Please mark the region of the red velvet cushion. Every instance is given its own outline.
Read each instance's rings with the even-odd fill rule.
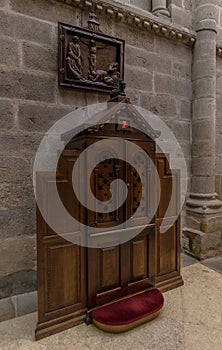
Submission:
[[[128,324],[136,321],[148,316],[161,310],[164,303],[164,299],[162,293],[157,289],[152,289],[141,293],[112,303],[101,307],[90,312],[90,317],[96,321],[106,325],[115,326],[119,326]]]

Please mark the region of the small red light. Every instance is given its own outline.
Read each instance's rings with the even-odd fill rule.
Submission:
[[[122,123],[122,129],[126,129],[127,127],[127,123],[128,122],[124,121]]]

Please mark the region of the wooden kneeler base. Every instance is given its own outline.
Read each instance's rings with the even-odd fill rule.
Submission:
[[[164,299],[162,293],[157,289],[155,288],[150,290],[122,299],[95,309],[90,312],[90,316],[94,325],[100,329],[106,332],[115,333],[119,333],[128,331],[144,323],[152,320],[158,316],[162,308],[164,303]]]

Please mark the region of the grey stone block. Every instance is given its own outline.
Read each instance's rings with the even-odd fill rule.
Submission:
[[[73,111],[73,107],[58,107],[58,105],[52,106],[43,105],[37,104],[22,104],[19,108],[18,118],[19,120],[19,127],[21,130],[25,130],[33,132],[37,131],[38,132],[46,132],[49,128],[53,126],[54,123],[66,115],[70,112]]]
[[[198,20],[196,23],[194,29],[195,27],[196,32],[207,31],[211,31],[215,33],[216,33],[217,29],[217,23],[215,19],[202,19],[202,20],[198,22]]]
[[[30,179],[27,180],[24,176],[24,180],[16,184],[10,184],[3,182],[0,186],[0,199],[1,203],[0,212],[0,238],[8,238],[20,236],[25,234],[32,235],[36,234],[36,223],[35,202],[33,190],[32,185]]]
[[[203,20],[213,20],[217,22],[218,22],[219,18],[219,7],[207,2],[206,4],[200,5],[195,9],[193,14],[194,16],[194,25],[198,28],[199,28],[200,22]]]
[[[216,126],[216,134],[221,135],[222,135],[222,108],[221,110],[222,103],[221,98],[218,98],[217,96],[217,100],[216,107],[217,105]]]
[[[155,95],[147,93],[141,93],[140,98],[140,103],[142,107],[146,108],[151,111],[155,114],[162,116],[166,116],[171,117],[176,115],[177,111],[176,102],[176,98],[168,95],[161,95],[159,94]]]
[[[23,216],[24,228],[23,234],[28,235],[35,235],[36,233],[36,205],[33,190],[33,185],[32,187],[27,194],[26,198],[24,200],[24,206],[22,207],[23,211],[22,212]],[[30,199],[31,196],[33,196],[34,197]]]
[[[30,163],[31,161],[31,156],[32,158],[35,154],[42,139],[44,135],[44,134],[31,132],[27,133],[20,131],[13,132],[11,131],[3,131],[1,132],[0,133],[0,147],[2,154],[6,153],[6,154],[11,156],[20,158],[22,152],[22,156],[28,158]],[[31,168],[31,162],[30,164],[30,170]]]
[[[32,270],[22,270],[6,276],[0,277],[0,299],[6,298],[9,297],[20,294],[36,291],[37,286],[36,277],[36,271]]]
[[[10,129],[13,127],[14,123],[14,118],[16,111],[16,107],[12,101],[0,99],[0,129]]]
[[[11,298],[6,298],[4,299],[0,299],[0,322],[10,319],[15,317],[15,310],[13,302],[12,302]]]
[[[138,106],[140,105],[141,95],[142,95],[141,92],[136,89],[132,89],[128,88],[126,90],[127,97],[130,98],[132,104],[136,105],[134,106]]]
[[[187,142],[189,143],[191,139],[191,127],[190,122],[186,121],[180,121],[176,118],[177,119],[164,119],[164,120],[177,139],[178,140],[183,142]]]
[[[8,183],[16,183],[20,182],[23,178],[27,178],[31,173],[31,168],[27,161],[27,160],[24,159],[20,157],[21,158],[6,156],[1,156],[0,159],[0,182],[3,183],[3,182]]]
[[[126,64],[136,66],[142,67],[146,67],[148,69],[153,69],[153,57],[155,54],[146,50],[147,49],[141,48],[135,48],[137,47],[127,45],[126,48]]]
[[[6,208],[6,207],[17,206],[22,202],[23,194],[23,183],[20,182],[16,183],[8,183],[4,182],[0,184],[0,197],[1,205]]]
[[[5,276],[13,273],[20,270],[25,270],[29,269],[31,270],[35,268],[36,260],[36,247],[35,249],[36,242],[36,238],[32,236],[21,236],[8,239],[1,239],[0,244],[0,276]]]
[[[204,120],[199,120],[193,121],[193,138],[197,144],[200,141],[205,141],[205,143],[207,139],[207,143],[210,149],[212,149],[211,143],[214,137],[214,135],[211,135],[211,131],[213,130],[212,120],[209,118]]]
[[[49,72],[53,72],[57,74],[58,64],[58,59],[57,52],[50,48],[43,47],[39,45],[30,43],[31,42],[24,42],[23,45],[23,63],[26,68],[36,70],[44,71]]]
[[[36,291],[19,295],[17,295],[12,297],[12,301],[14,304],[16,317],[17,317],[31,313],[36,311],[37,309],[37,292]]]
[[[34,235],[36,232],[36,223],[35,202],[32,179],[31,175],[23,178],[19,183],[20,187],[14,195],[21,198],[17,201],[17,206],[12,204],[17,200],[13,199],[11,194],[14,190],[13,183],[12,185],[13,189],[9,192],[9,196],[8,203],[6,200],[2,201],[8,204],[8,210],[15,215],[10,218],[8,228],[3,231],[4,225],[0,230],[4,238],[5,234],[8,238],[16,236],[25,235]],[[17,223],[17,229],[15,230],[16,221]],[[15,188],[16,190],[16,183]],[[7,184],[2,185],[8,185]]]
[[[155,73],[154,78],[155,93],[167,94],[175,96],[187,97],[185,98],[190,99],[192,96],[192,88],[191,81],[187,79],[173,79],[172,76]]]
[[[184,267],[185,267],[198,263],[198,260],[186,254],[182,253],[181,256],[181,266]]]
[[[180,145],[184,156],[187,160],[187,163],[188,165],[191,160],[191,142],[190,144],[189,140],[179,140]],[[188,173],[190,170],[190,165],[188,169]]]
[[[190,100],[180,100],[179,103],[180,104],[180,108],[179,115],[181,119],[187,119],[191,120],[192,114],[191,115],[192,111],[192,105]]]
[[[202,193],[203,189],[205,190],[205,193],[213,193],[215,190],[215,181],[214,177],[209,177],[208,175],[202,174],[202,176],[194,175],[192,177],[192,188],[195,188],[196,192]]]
[[[192,74],[191,70],[191,66],[190,64],[183,61],[178,61],[178,60],[173,62],[172,74],[177,78],[187,79],[191,79],[191,74]],[[169,73],[169,70],[168,71]]]
[[[220,27],[222,27],[222,8],[220,8]]]
[[[219,163],[220,161],[220,159],[222,155],[222,136],[221,134],[217,134],[219,135],[216,135],[216,155],[218,158]],[[220,173],[220,171],[216,172],[219,173]]]
[[[171,4],[169,7],[171,14],[172,22],[180,25],[187,28],[192,28],[192,19],[191,12],[186,10],[186,9],[176,6]]]
[[[0,72],[0,79],[1,83],[0,90],[0,96],[4,97],[25,99],[30,100],[53,102],[55,99],[55,89],[56,81],[55,77],[37,74],[25,73],[18,71],[9,71],[1,69]]]
[[[33,234],[35,231],[35,213],[33,209],[35,201],[33,191],[33,187],[31,175],[26,176],[21,173],[21,177],[19,181],[15,182],[2,182],[0,185],[0,197],[2,209],[0,216],[2,221],[3,221],[0,230],[2,237],[6,237],[17,236],[23,234]],[[4,223],[4,219],[9,220]],[[14,216],[9,217],[10,214]]]
[[[199,60],[195,60],[192,71],[193,72],[192,77],[193,75],[193,80],[198,79],[204,77],[211,77],[215,76],[215,65],[213,61],[212,60],[210,61],[206,59],[203,59]]]
[[[215,109],[215,100],[212,98],[206,98],[202,99],[193,101],[192,110],[193,108],[193,120],[204,119],[204,118],[209,119]]]
[[[65,5],[67,4],[52,1],[48,1],[46,6],[45,0],[37,0],[39,1],[31,0],[11,0],[10,5],[13,11],[26,15],[33,17],[39,18],[53,23],[62,22],[68,23],[76,25],[80,25],[81,10],[71,6]]]
[[[24,211],[23,213],[24,209],[23,207],[17,207],[13,206],[13,202],[9,201],[9,207],[0,207],[0,237],[3,238],[8,238],[17,236],[22,234],[25,232]],[[4,196],[2,202],[6,202]],[[2,186],[5,186],[4,182]],[[3,205],[3,203],[0,204]]]
[[[216,191],[219,196],[221,196],[222,194],[222,175],[216,175],[215,183],[216,185]]]
[[[198,33],[198,40],[195,44],[194,49],[194,55],[193,53],[194,62],[198,61],[199,60],[203,60],[212,61],[212,58],[215,58],[211,55],[215,55],[215,39],[216,35],[214,32],[206,31],[207,32],[206,36],[203,36],[203,33],[201,32]],[[203,68],[203,74],[204,72],[204,66]]]
[[[207,157],[208,156],[212,156],[212,150],[209,146],[209,144],[204,141],[195,142],[195,139],[194,142],[192,144],[192,155],[195,157],[199,157],[203,156],[203,155]]]
[[[218,74],[217,77],[217,92],[220,98],[221,98],[222,90],[222,74]],[[219,101],[218,101],[219,103],[221,102]]]
[[[203,79],[199,79],[193,82],[193,93],[195,97],[195,99],[208,98],[214,98],[216,87],[216,80],[213,78],[201,78]]]
[[[8,38],[1,36],[0,39],[0,53],[1,51],[0,60],[0,64],[2,64],[14,67],[15,66],[19,66],[20,64],[20,56],[19,49],[20,51],[19,43],[14,39]]]
[[[215,162],[214,158],[211,156],[206,157],[201,156],[203,157],[193,157],[192,168],[192,173],[193,175],[197,175],[214,176],[214,172]]]
[[[151,11],[151,2],[146,0],[130,0],[130,4],[142,9],[147,11]]]
[[[153,71],[165,73],[170,73],[172,69],[172,61],[167,58],[163,56],[157,54],[153,52],[150,52],[145,49],[132,47],[133,46],[126,46],[126,64],[128,65],[141,67],[146,68],[149,72]]]
[[[52,41],[52,29],[53,29],[52,25],[45,22],[40,21],[33,18],[27,17],[17,14],[13,14],[6,11],[0,11],[0,34],[13,37],[17,39],[27,40],[39,43],[46,45],[50,45]]]
[[[222,156],[218,157],[217,155],[216,157],[216,170],[215,168],[216,173],[222,173]],[[222,201],[222,194],[219,195],[219,200]]]
[[[168,40],[165,38],[160,37],[156,37],[156,51],[158,54],[166,56],[175,58],[176,60],[180,60],[185,62],[187,64],[192,63],[192,48],[187,46],[181,45],[178,41]]]
[[[125,80],[129,88],[135,88],[141,91],[147,91],[152,92],[153,90],[153,77],[152,73],[150,73],[145,69],[139,69],[133,68],[127,65],[125,67]]]
[[[203,265],[209,267],[209,268],[214,270],[222,274],[222,257],[220,256],[216,256],[218,257],[211,258],[206,260],[202,262]]]
[[[216,252],[220,253],[222,234],[221,236],[221,231],[216,231],[218,232],[213,232],[208,234],[204,234],[201,238],[201,243],[202,259],[212,256],[218,255],[217,254]]]
[[[151,52],[155,50],[155,38],[154,34],[150,33],[151,32],[144,31],[134,26],[130,26],[126,24],[122,23],[118,23],[118,25],[113,27],[113,35],[121,38],[125,40],[128,45],[134,46],[140,48],[146,48],[147,51],[151,51]]]
[[[218,158],[221,158],[222,156],[222,134],[216,134],[216,154]],[[222,172],[218,172],[216,173],[221,174]]]
[[[98,93],[94,92],[87,92],[75,89],[63,88],[58,88],[56,92],[57,92],[57,97],[58,105],[62,104],[63,106],[60,107],[64,107],[64,105],[68,105],[74,110],[80,107],[96,103],[98,103]]]

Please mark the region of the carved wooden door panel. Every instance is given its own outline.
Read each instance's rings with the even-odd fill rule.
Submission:
[[[99,200],[104,201],[104,207],[110,195],[109,188],[111,182],[115,179],[121,178],[127,184],[128,192],[127,199],[122,207],[118,209],[116,213],[100,214],[94,214],[94,226],[107,228],[109,226],[111,231],[109,246],[102,248],[94,248],[88,249],[88,307],[91,308],[97,305],[101,305],[114,299],[140,291],[150,286],[149,277],[149,233],[154,230],[154,224],[144,229],[146,220],[144,219],[149,215],[150,207],[146,196],[150,195],[150,190],[149,176],[146,176],[149,171],[149,164],[142,152],[129,149],[131,143],[125,143],[122,150],[119,150],[119,154],[126,154],[131,151],[132,157],[132,164],[114,159],[119,156],[113,154],[113,158],[102,162],[95,169],[91,182],[92,188],[96,196]],[[114,233],[115,225],[125,221],[132,217],[132,226],[142,227],[139,231],[141,233],[126,243],[120,244],[119,239],[121,235],[121,230]],[[149,154],[152,159],[154,158],[154,148],[152,143],[137,141],[138,146],[143,148]],[[115,149],[114,142],[112,139],[112,149],[106,150],[107,154]],[[141,178],[136,169],[139,168],[143,178]],[[110,234],[104,231],[106,238]],[[92,220],[92,213],[89,214]]]
[[[38,254],[38,322],[36,332],[36,339],[40,339],[44,337],[83,322],[85,318],[85,312],[87,303],[86,298],[86,248],[77,244],[73,244],[60,236],[46,223],[39,210],[37,210],[37,218],[38,240],[37,244]],[[59,171],[56,175],[52,173],[47,172],[38,175],[38,190],[44,204],[47,217],[53,217],[55,226],[62,228],[64,233],[64,237],[72,236],[75,240],[80,242],[83,236],[79,225],[70,225],[66,222],[62,220],[62,216],[55,215],[56,209],[56,203],[53,199],[55,191],[55,185],[67,210],[80,221],[83,221],[81,210],[76,198],[72,194],[72,171],[75,161],[78,156],[75,151],[69,151],[65,150],[59,165]]]
[[[161,189],[161,195],[156,218],[156,262],[155,281],[155,285],[163,291],[165,291],[184,284],[180,275],[180,217],[178,210],[178,202],[180,198],[180,174],[177,170],[172,171],[169,166],[169,162],[164,154],[157,154],[156,161],[157,170],[159,174]],[[170,201],[173,204],[168,208]]]

